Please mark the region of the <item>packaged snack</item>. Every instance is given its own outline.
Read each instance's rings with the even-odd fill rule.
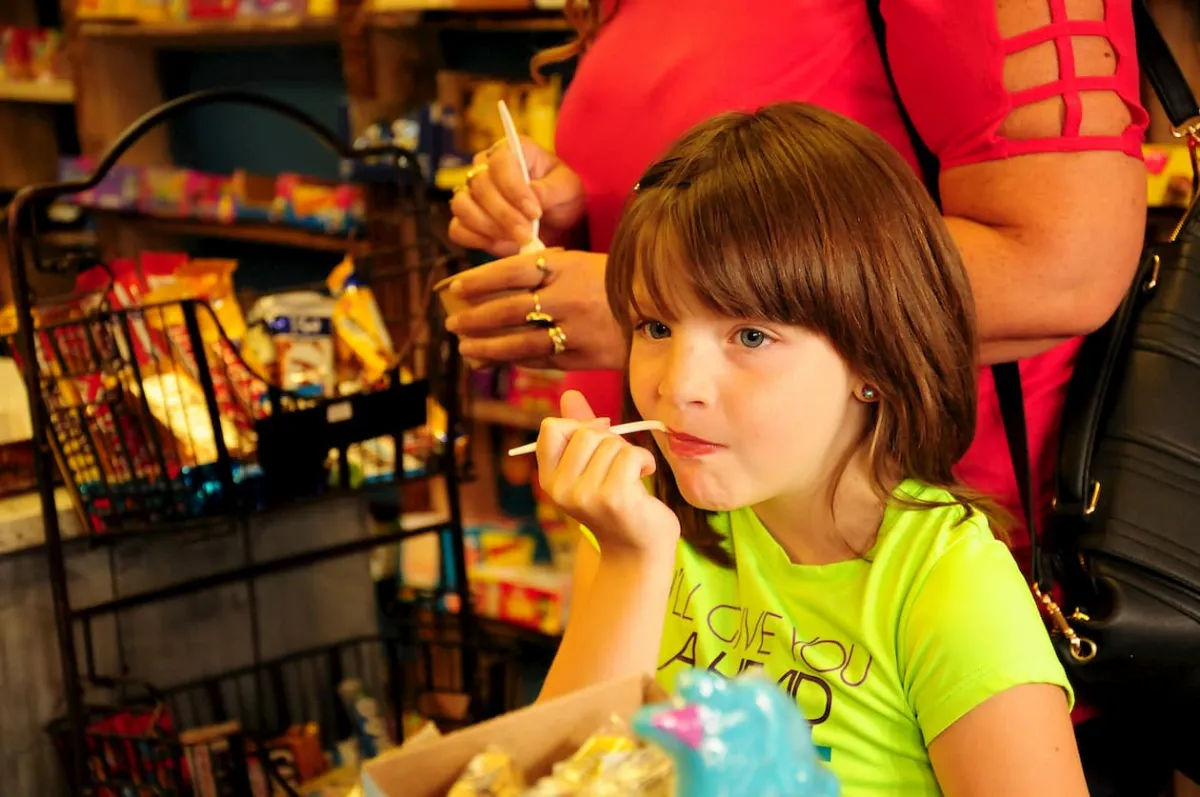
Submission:
[[[393,343],[373,292],[358,278],[352,257],[348,256],[328,275],[327,284],[336,301],[333,312],[333,326],[339,341],[345,345],[362,367],[363,382],[370,383],[378,381],[391,365],[395,355]]]
[[[224,175],[212,174],[189,170],[185,172],[185,191],[192,218],[223,223],[230,223],[235,220],[235,208],[233,198],[233,178]]]
[[[676,783],[673,761],[662,749],[652,744],[643,744],[642,746],[613,761],[610,767],[600,772],[577,792],[577,797],[676,797]]]
[[[267,296],[256,302],[249,315],[244,355],[254,369],[283,389],[311,398],[334,395],[334,346],[331,332],[334,300],[311,291],[299,291]]]
[[[590,736],[571,757],[554,765],[551,774],[537,782],[530,797],[564,797],[577,795],[587,783],[607,772],[622,761],[639,746],[627,724],[617,715]]]
[[[0,56],[3,66],[3,75],[6,79],[22,81],[32,79],[33,73],[31,50],[31,40],[35,32],[34,29],[15,26],[0,27]]]
[[[144,251],[139,256],[139,267],[148,290],[154,291],[175,285],[177,272],[187,265],[189,258],[187,254],[178,252],[166,252]]]
[[[380,705],[366,690],[359,679],[351,678],[340,683],[338,690],[344,706],[354,725],[362,760],[368,760],[393,747],[394,744],[388,734],[385,717],[381,715]]]
[[[357,785],[358,779],[358,770],[351,766],[343,766],[328,772],[313,780],[302,783],[296,789],[296,793],[301,797],[351,797]]]
[[[196,19],[232,19],[236,17],[238,9],[238,0],[189,0],[188,9],[189,18]]]
[[[293,174],[282,174],[277,178],[272,220],[331,234],[345,233],[358,224],[363,217],[364,201],[361,189],[357,186],[322,181]]]
[[[157,216],[182,218],[190,215],[187,190],[188,171],[169,167],[146,167],[141,172],[141,187],[138,210],[143,213]]]
[[[511,756],[504,751],[494,746],[490,746],[470,760],[462,774],[448,792],[447,797],[520,797],[524,788],[524,780]]]
[[[141,22],[157,22],[162,21],[168,18],[167,10],[168,6],[167,0],[133,0],[133,15]]]
[[[238,261],[230,259],[195,259],[180,267],[176,274],[177,279],[182,283],[190,296],[205,300],[212,309],[226,336],[235,343],[240,343],[245,337],[247,324],[234,290],[233,275],[238,266]]]
[[[53,29],[37,29],[30,34],[30,57],[31,77],[36,81],[47,82],[64,78],[68,75],[65,61],[61,32]]]
[[[135,210],[141,194],[139,167],[115,164],[93,190],[91,206],[116,211]]]
[[[229,743],[229,738],[241,734],[240,722],[234,721],[182,731],[178,737],[183,748],[194,791],[197,797],[221,797],[232,785],[232,770],[234,763]]]
[[[201,387],[189,375],[173,370],[143,376],[142,392],[150,411],[160,426],[169,431],[174,442],[173,448],[185,465],[203,465],[218,461],[214,428]],[[227,417],[221,416],[219,422],[225,446],[231,457],[249,456],[255,449],[256,442],[250,433],[240,429]]]
[[[243,221],[265,222],[270,219],[275,196],[275,178],[247,172],[243,170],[236,170],[231,179],[230,191],[236,219]]]

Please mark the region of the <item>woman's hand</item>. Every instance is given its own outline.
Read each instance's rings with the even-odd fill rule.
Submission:
[[[619,370],[624,367],[629,346],[605,299],[606,255],[572,250],[548,250],[538,253],[508,257],[466,271],[455,279],[449,289],[473,306],[448,318],[446,328],[460,337],[459,349],[464,358],[489,363],[515,363],[538,368]],[[565,337],[565,350],[557,354],[547,329],[531,325],[526,318],[538,303]]]
[[[456,191],[450,203],[453,218],[449,230],[451,240],[464,247],[486,251],[498,257],[513,255],[531,238],[531,221],[541,219],[539,237],[547,246],[566,245],[579,229],[585,214],[585,197],[582,182],[578,175],[559,159],[526,137],[521,137],[521,144],[532,182],[525,184],[516,155],[503,140],[485,151],[477,154],[467,184]]]
[[[566,391],[561,400],[562,417],[543,420],[537,444],[538,473],[541,487],[564,511],[592,531],[600,548],[602,560],[624,556],[665,558],[672,555],[680,534],[680,524],[674,512],[649,492],[641,480],[655,471],[655,459],[649,450],[636,446],[607,430],[607,422],[596,419],[585,398],[577,391]]]

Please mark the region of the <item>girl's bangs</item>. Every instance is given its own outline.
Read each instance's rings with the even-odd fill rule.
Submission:
[[[813,289],[831,283],[824,272],[828,261],[802,214],[791,221],[770,218],[768,209],[746,197],[705,197],[701,185],[680,189],[660,188],[634,202],[623,225],[626,233],[614,244],[615,268],[610,290],[618,319],[655,318],[670,322],[699,307],[722,316],[812,326],[832,298],[814,295]],[[763,243],[786,254],[788,262],[780,264]],[[778,248],[780,230],[788,240],[785,246]]]

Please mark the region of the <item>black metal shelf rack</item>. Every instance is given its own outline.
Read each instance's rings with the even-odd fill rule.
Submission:
[[[503,710],[503,700],[486,686],[502,682],[499,654],[480,639],[467,588],[459,484],[465,468],[458,451],[460,366],[456,350],[442,330],[429,289],[437,278],[465,264],[433,231],[426,182],[414,154],[391,144],[355,149],[304,112],[269,97],[235,89],[189,94],[149,112],[123,132],[85,180],[27,187],[18,192],[8,210],[9,251],[18,329],[13,342],[27,388],[66,706],[65,717],[51,726],[74,794],[105,796],[127,793],[158,795],[186,794],[184,757],[177,731],[132,737],[87,730],[105,710],[85,704],[84,683],[113,688],[127,700],[132,673],[99,673],[93,652],[92,625],[101,617],[231,583],[245,583],[254,615],[255,580],[431,533],[450,532],[449,566],[460,609],[452,619],[416,612],[389,626],[389,637],[357,639],[271,661],[261,661],[257,617],[251,617],[254,660],[244,668],[198,682],[149,687],[146,694],[184,723],[238,720],[245,735],[233,746],[230,794],[251,795],[255,760],[276,776],[257,741],[279,732],[303,712],[304,681],[285,674],[315,666],[313,720],[329,720],[337,696],[330,693],[345,672],[372,678],[397,713],[420,693],[454,688],[469,697],[468,720]],[[181,114],[214,103],[237,103],[285,117],[313,134],[344,163],[366,165],[366,255],[356,254],[369,282],[395,280],[390,314],[409,330],[384,386],[341,398],[305,398],[261,382],[259,402],[231,406],[228,384],[246,378],[245,365],[204,302],[188,300],[166,306],[110,308],[102,302],[84,314],[62,319],[36,310],[28,273],[60,267],[44,258],[37,223],[51,203],[95,187],[144,135]],[[444,478],[448,510],[446,520],[256,561],[249,544],[249,520],[265,511],[350,491],[349,448],[380,437],[393,440],[395,490],[410,480]],[[70,491],[93,544],[108,546],[111,569],[115,550],[126,540],[213,524],[241,535],[243,557],[239,566],[191,579],[82,606],[72,606],[54,494],[56,465]],[[173,323],[175,338],[162,347],[196,378],[204,395],[203,433],[212,455],[199,467],[152,420],[143,371],[163,368],[146,355],[146,328],[162,331]],[[422,470],[408,475],[403,467],[404,436],[425,423],[429,397],[435,397],[445,412],[446,438],[428,452]],[[438,684],[428,665],[405,677],[406,660],[428,658],[434,648],[455,659],[456,684]],[[327,457],[337,450],[337,482],[329,485]],[[243,433],[255,436],[248,454]]]

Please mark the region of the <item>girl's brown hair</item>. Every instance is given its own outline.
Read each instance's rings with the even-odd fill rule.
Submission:
[[[909,165],[882,139],[857,123],[810,105],[784,102],[749,113],[726,113],[694,127],[643,175],[616,231],[607,266],[607,296],[612,310],[630,336],[635,313],[634,284],[639,281],[657,309],[669,309],[673,297],[690,294],[723,315],[797,325],[821,334],[880,397],[864,435],[875,492],[888,501],[897,475],[946,489],[970,514],[979,498],[960,486],[951,470],[973,439],[976,409],[977,347],[973,301],[962,261],[937,208]],[[687,542],[717,563],[730,564],[733,558],[722,536],[709,525],[709,514],[685,503],[662,453],[657,450],[656,493],[678,513]],[[902,500],[912,507],[931,504]]]

